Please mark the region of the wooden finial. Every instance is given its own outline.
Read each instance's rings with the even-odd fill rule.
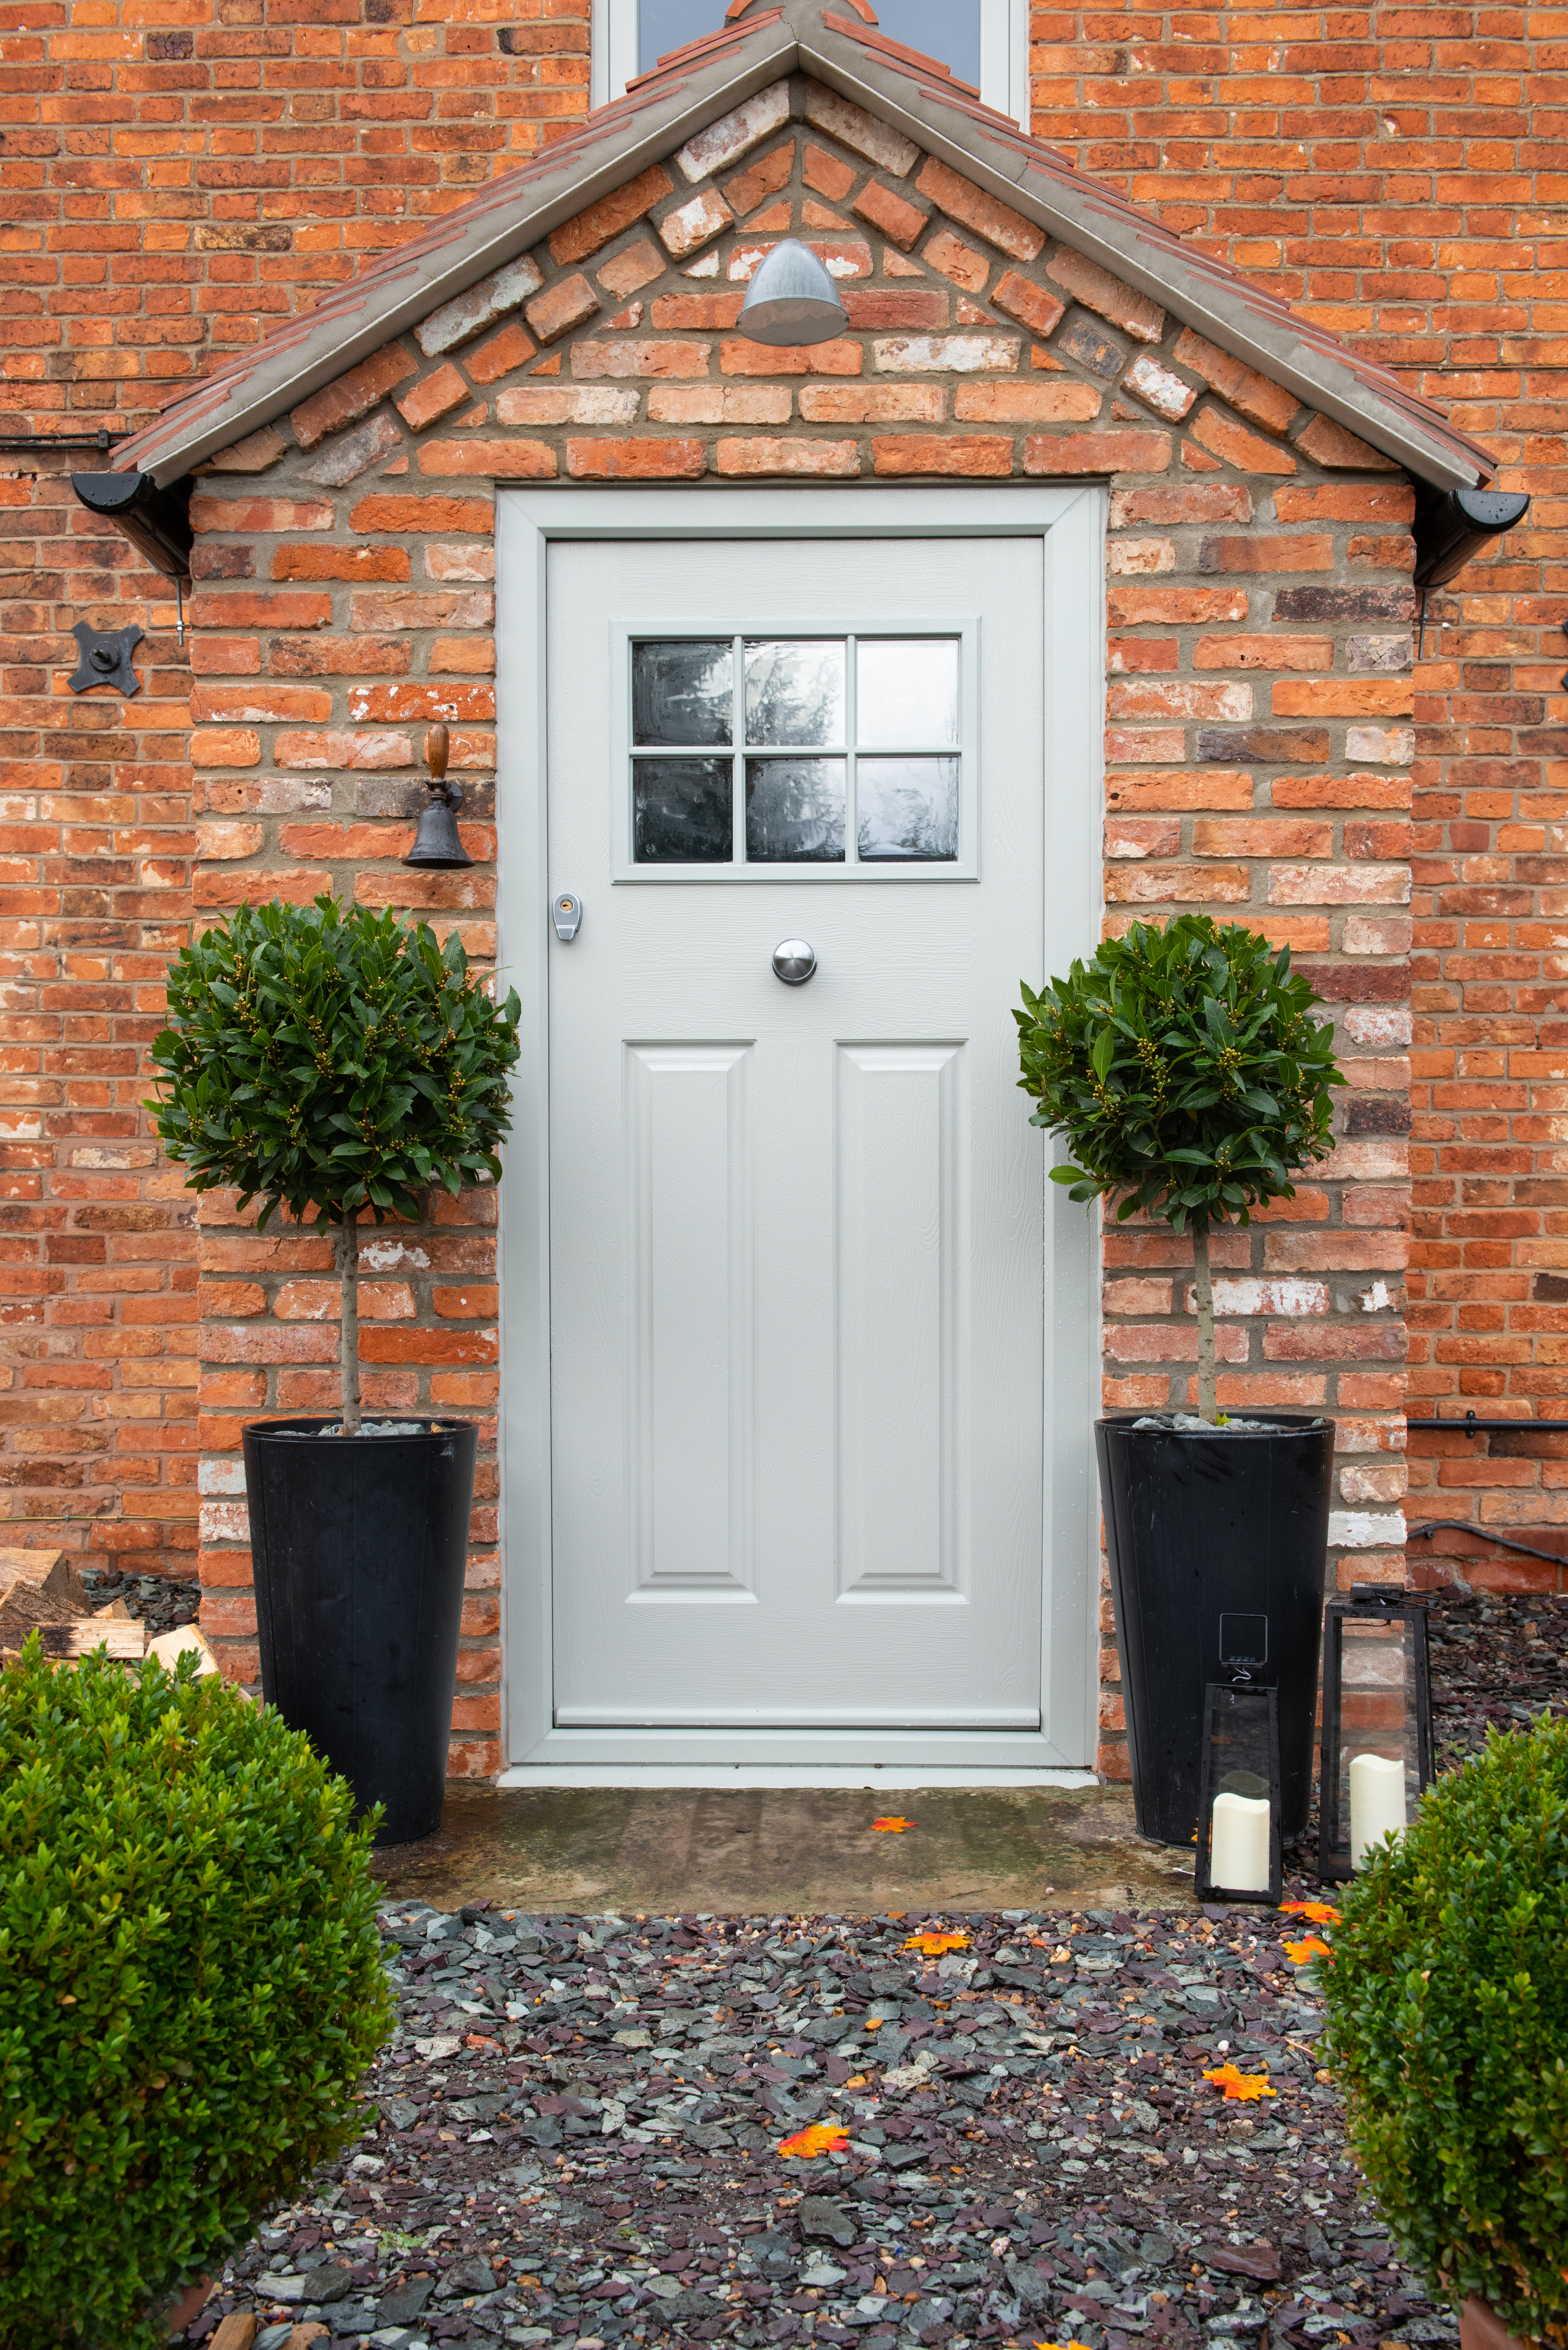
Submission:
[[[431,775],[433,780],[445,780],[449,753],[449,732],[445,723],[439,723],[428,729],[425,744],[425,754]]]

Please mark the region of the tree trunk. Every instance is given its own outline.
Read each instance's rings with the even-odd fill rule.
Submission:
[[[348,1211],[337,1232],[337,1260],[341,1279],[341,1353],[344,1436],[357,1436],[360,1430],[360,1392],[358,1313],[358,1248],[357,1211]]]
[[[1196,1281],[1196,1304],[1198,1325],[1198,1367],[1199,1409],[1201,1418],[1211,1424],[1218,1420],[1216,1388],[1216,1351],[1213,1301],[1207,1226],[1193,1225],[1192,1232]]]

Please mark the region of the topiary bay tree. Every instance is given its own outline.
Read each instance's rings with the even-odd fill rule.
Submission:
[[[453,1194],[500,1171],[497,1146],[510,1131],[508,1075],[519,1055],[517,995],[493,1003],[453,932],[441,946],[430,926],[339,904],[325,893],[309,905],[247,904],[179,953],[168,976],[169,1024],[151,1049],[161,1084],[150,1107],[161,1139],[197,1191],[232,1186],[244,1208],[261,1199],[260,1229],[278,1208],[334,1235],[342,1288],[341,1359],[344,1435],[360,1430],[358,1312],[358,1219],[419,1219],[432,1188]]]
[[[1073,1158],[1050,1171],[1076,1201],[1119,1193],[1118,1221],[1142,1211],[1192,1236],[1196,1280],[1199,1411],[1206,1422],[1217,1421],[1214,1318],[1208,1234],[1215,1224],[1249,1222],[1251,1208],[1294,1195],[1292,1175],[1331,1153],[1332,1087],[1344,1082],[1333,1055],[1332,1028],[1314,1020],[1313,988],[1261,934],[1193,912],[1159,928],[1137,922],[1035,994],[1025,983],[1019,1021],[1023,1089],[1040,1103],[1031,1122],[1062,1135]]]

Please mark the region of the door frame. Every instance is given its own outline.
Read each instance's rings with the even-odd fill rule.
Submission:
[[[504,1784],[534,1784],[569,1775],[626,1783],[768,1774],[830,1783],[877,1770],[932,1781],[1081,1779],[1097,1746],[1099,1542],[1092,1432],[1099,1404],[1098,1224],[1058,1186],[1046,1185],[1042,1715],[1040,1731],[850,1731],[557,1728],[554,1721],[550,1401],[546,563],[552,540],[1030,536],[1043,540],[1043,771],[1048,801],[1056,777],[1073,779],[1049,814],[1041,889],[1054,966],[1093,952],[1100,934],[1102,880],[1105,489],[1099,485],[802,488],[500,486],[496,508],[498,966],[522,1000],[521,1054],[513,1079],[513,1129],[500,1188],[501,1374],[500,1433]]]

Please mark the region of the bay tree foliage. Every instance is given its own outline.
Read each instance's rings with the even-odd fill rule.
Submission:
[[[234,1187],[244,1209],[259,1198],[261,1229],[276,1211],[334,1233],[343,1291],[342,1353],[345,1434],[359,1430],[357,1284],[359,1218],[420,1220],[432,1188],[457,1196],[466,1186],[500,1178],[498,1146],[510,1130],[508,1076],[519,1055],[517,993],[493,1003],[453,931],[441,945],[430,926],[339,904],[327,893],[309,905],[248,904],[179,952],[168,974],[168,1024],[151,1049],[160,1083],[149,1107],[161,1141],[196,1191]]]
[[[1274,951],[1262,934],[1194,912],[1161,927],[1137,922],[1036,993],[1024,983],[1019,1024],[1023,1089],[1040,1104],[1030,1121],[1063,1137],[1072,1159],[1050,1170],[1075,1201],[1116,1194],[1118,1219],[1145,1212],[1193,1237],[1198,1310],[1199,1409],[1210,1423],[1217,1419],[1213,1308],[1208,1241],[1214,1224],[1249,1223],[1251,1208],[1294,1196],[1293,1174],[1331,1153],[1332,1088],[1345,1082],[1334,1058],[1332,1027],[1313,1017],[1317,999],[1307,979],[1292,972],[1289,948]]]

